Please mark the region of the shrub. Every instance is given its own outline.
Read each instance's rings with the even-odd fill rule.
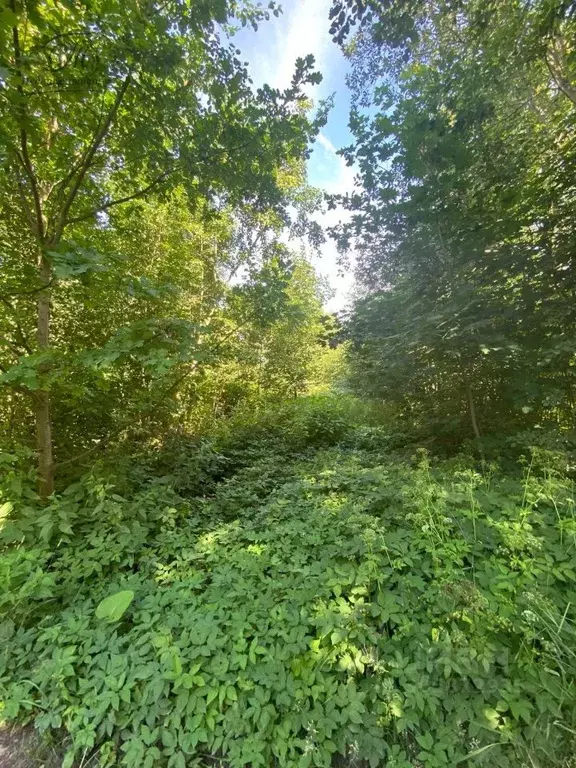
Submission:
[[[256,409],[253,404],[248,408],[241,408],[215,432],[216,445],[223,454],[230,455],[238,452],[258,450],[260,456],[266,453],[299,453],[308,449],[338,444],[349,432],[369,417],[372,408],[356,398],[346,395],[315,395],[282,402],[265,401]]]
[[[265,465],[273,463],[273,472],[286,465],[273,460],[280,458],[289,463],[296,457],[319,447],[335,445],[344,440],[367,418],[375,418],[373,408],[350,396],[315,395],[286,401],[263,400],[258,404],[240,405],[231,416],[218,422],[202,435],[192,436],[175,433],[167,436],[161,445],[135,455],[113,454],[99,464],[101,474],[114,478],[114,482],[126,494],[151,482],[161,482],[173,488],[185,498],[211,495],[217,483],[230,478],[244,469],[257,466],[266,473]]]
[[[508,767],[569,765],[576,727],[573,680],[576,669],[575,604],[576,528],[572,483],[561,475],[525,472],[524,479],[477,473],[464,462],[434,468],[423,451],[412,467],[405,463],[377,464],[374,453],[333,447],[288,464],[283,456],[269,457],[218,485],[212,499],[182,500],[166,484],[151,485],[129,499],[95,478],[76,485],[39,515],[14,515],[3,537],[19,539],[2,552],[0,691],[6,719],[34,723],[39,730],[66,730],[72,741],[66,764],[81,756],[103,766],[201,766],[220,761],[229,766],[330,766],[338,759],[375,766],[446,768],[470,761]],[[115,616],[102,601],[121,592],[133,593]]]

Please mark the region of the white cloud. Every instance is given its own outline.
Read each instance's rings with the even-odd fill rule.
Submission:
[[[336,147],[334,145],[330,140],[324,133],[320,132],[317,138],[318,143],[323,147],[330,153],[336,155],[337,151]]]
[[[289,86],[294,72],[296,59],[310,54],[314,55],[317,68],[322,70],[330,50],[331,41],[329,34],[329,13],[331,5],[331,0],[297,0],[295,5],[285,11],[288,24],[282,29],[280,24],[275,31],[276,51],[281,53],[277,57],[270,84],[279,88],[285,88]]]
[[[328,280],[335,293],[334,297],[326,303],[326,310],[331,311],[342,309],[346,304],[354,282],[353,273],[354,258],[352,253],[348,255],[347,264],[343,264],[334,241],[330,237],[322,247],[319,256],[312,258],[316,270]],[[317,158],[317,169],[321,169],[322,180],[321,187],[330,194],[342,194],[351,193],[355,186],[355,169],[347,165],[345,159],[337,154],[338,150],[333,143],[324,133],[320,131],[314,153]],[[349,219],[351,214],[341,208],[324,212],[315,218],[325,230]]]
[[[322,247],[320,256],[314,256],[311,261],[317,273],[327,281],[333,291],[333,296],[325,302],[324,309],[329,312],[339,311],[345,308],[349,301],[351,292],[354,285],[354,279],[352,261],[347,265],[339,265],[340,259],[336,245],[333,241],[329,241]]]
[[[329,12],[331,0],[290,0],[283,4],[283,12],[280,16],[262,24],[256,34],[247,30],[239,34],[235,41],[240,47],[248,62],[250,73],[256,86],[260,86],[266,83],[276,88],[283,89],[289,87],[295,70],[296,59],[311,54],[315,57],[316,69],[326,70],[327,61],[333,48],[329,33]],[[318,95],[318,86],[312,86],[309,91],[311,96]]]
[[[344,158],[337,154],[338,150],[330,140],[324,133],[320,132],[317,138],[317,142],[329,157],[331,168],[330,178],[327,178],[323,185],[326,191],[332,194],[343,194],[350,193],[353,189],[355,185],[355,171],[353,167],[348,166]]]

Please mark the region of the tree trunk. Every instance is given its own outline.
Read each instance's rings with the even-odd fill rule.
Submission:
[[[38,465],[38,492],[41,498],[45,500],[52,494],[54,489],[53,468],[52,435],[50,409],[49,393],[45,391],[41,391],[37,393],[35,405],[36,431],[37,439]]]
[[[50,400],[49,391],[40,390],[36,393],[35,402],[35,410],[38,464],[38,493],[44,501],[54,492],[52,429],[50,410]],[[50,346],[50,295],[49,288],[52,278],[52,269],[50,263],[42,252],[39,258],[39,276],[42,283],[46,288],[39,293],[37,309],[37,339],[40,352],[48,351]],[[46,367],[44,364],[39,370],[46,371]]]
[[[471,386],[467,383],[466,388],[470,412],[470,416],[473,430],[476,439],[480,439],[481,435],[479,429],[477,421],[476,411]]]

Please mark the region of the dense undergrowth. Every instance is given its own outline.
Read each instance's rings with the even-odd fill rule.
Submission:
[[[511,473],[468,453],[440,459],[402,440],[370,407],[346,398],[301,398],[257,415],[239,414],[208,439],[173,442],[124,466],[100,466],[41,510],[18,472],[6,473],[1,581],[0,716],[9,721],[32,724],[67,752],[64,764],[146,766],[325,766],[336,765],[443,768],[459,765],[571,767],[576,746],[575,672],[576,530],[571,459],[564,453],[534,448]]]

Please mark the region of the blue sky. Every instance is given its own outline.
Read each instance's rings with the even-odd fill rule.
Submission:
[[[336,153],[338,149],[350,143],[351,137],[348,128],[349,95],[345,82],[347,63],[337,45],[332,42],[329,33],[329,12],[332,0],[285,0],[282,4],[283,12],[280,16],[262,24],[256,32],[246,29],[235,35],[234,42],[242,52],[256,86],[266,83],[278,88],[288,87],[294,71],[296,59],[313,53],[317,68],[323,75],[323,82],[309,90],[309,94],[315,102],[334,94],[335,103],[328,120],[316,142],[308,166],[309,183],[328,192],[343,193],[353,190],[354,173]],[[325,304],[328,311],[343,309],[354,280],[349,266],[342,275],[334,243],[327,242],[319,256],[311,258],[317,270],[329,283],[335,295]],[[343,217],[342,212],[331,211],[317,217],[324,226],[334,225]]]

